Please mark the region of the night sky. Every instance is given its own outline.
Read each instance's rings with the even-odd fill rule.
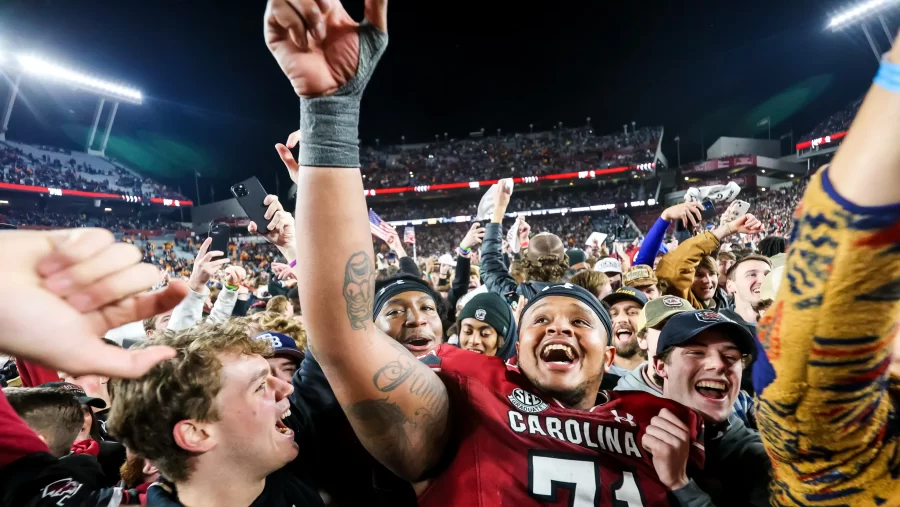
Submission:
[[[483,127],[487,132],[549,129],[558,121],[580,126],[589,115],[596,133],[616,132],[626,123],[666,126],[664,150],[673,166],[677,162],[673,137],[681,134],[683,163],[700,158],[702,140],[708,145],[721,135],[767,135],[753,126],[761,117],[773,116],[773,138],[793,129],[798,137],[863,93],[876,70],[876,62],[859,28],[835,34],[824,29],[830,14],[850,2],[825,0],[748,1],[434,2],[392,1],[389,13],[391,43],[363,101],[361,137],[364,144],[397,143],[403,134],[409,142],[433,140],[435,134],[462,137]],[[253,174],[274,191],[274,172],[283,170],[272,147],[298,126],[298,101],[266,49],[262,35],[263,2],[56,0],[7,0],[0,3],[0,45],[37,52],[77,68],[134,85],[145,93],[143,106],[120,106],[108,154],[128,156],[150,175],[181,187],[193,199],[193,169],[201,171],[201,199],[208,202],[211,185],[218,200],[226,196],[228,185]],[[26,82],[8,134],[11,139],[82,149],[96,100],[83,92]],[[344,2],[358,20],[362,1]],[[888,47],[881,27],[872,27],[884,50]],[[887,21],[895,31],[899,18],[894,11]],[[0,82],[3,98],[9,85]]]

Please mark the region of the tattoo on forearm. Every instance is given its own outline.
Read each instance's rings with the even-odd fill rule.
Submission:
[[[375,275],[370,257],[365,252],[361,251],[352,255],[345,266],[345,277],[343,292],[347,305],[347,314],[352,328],[358,330],[365,329],[367,324],[372,321],[372,317],[374,301],[374,287]]]

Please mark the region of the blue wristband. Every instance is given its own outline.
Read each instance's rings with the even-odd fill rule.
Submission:
[[[882,61],[878,72],[873,80],[874,84],[888,91],[896,93],[900,93],[900,64],[891,62],[885,58]]]

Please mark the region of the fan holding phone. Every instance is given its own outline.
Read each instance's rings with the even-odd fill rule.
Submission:
[[[277,196],[272,194],[267,194],[262,185],[257,178],[253,177],[230,187],[232,192],[241,207],[252,221],[248,225],[249,233],[258,233],[264,235],[269,242],[276,246],[292,267],[296,258],[294,238],[294,220],[291,214],[284,209]]]

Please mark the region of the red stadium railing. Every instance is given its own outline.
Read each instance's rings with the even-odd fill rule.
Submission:
[[[809,148],[815,148],[820,146],[829,144],[847,135],[848,132],[844,131],[817,138],[795,144],[797,151]]]
[[[0,183],[0,189],[20,191],[36,193],[47,193],[53,196],[73,196],[103,199],[114,199],[126,202],[142,202],[145,200],[138,196],[84,191],[49,187],[24,185],[8,183]],[[151,203],[177,207],[184,206],[191,206],[194,204],[189,200],[183,200],[153,197],[149,199]]]
[[[539,181],[570,179],[584,179],[611,174],[621,173],[638,169],[650,169],[655,167],[655,162],[636,166],[624,166],[612,168],[534,176],[516,177],[512,178],[515,183],[531,183]],[[496,184],[498,179],[488,180],[457,182],[401,187],[394,187],[371,189],[364,190],[365,196],[371,196],[409,192],[422,193],[430,191],[481,187]]]

